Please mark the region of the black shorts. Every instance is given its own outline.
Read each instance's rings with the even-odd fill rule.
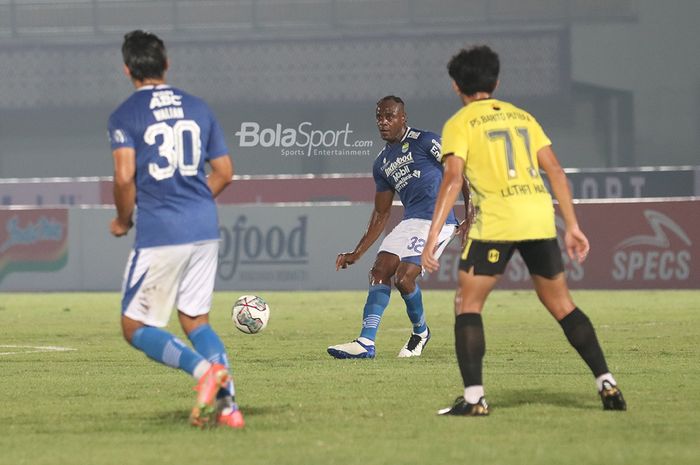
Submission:
[[[468,272],[473,266],[475,275],[487,275],[491,276],[503,274],[510,259],[516,249],[519,251],[531,275],[536,275],[551,279],[560,273],[564,271],[563,263],[559,246],[556,238],[551,239],[533,240],[513,242],[493,242],[473,240],[468,241],[466,259],[460,260],[459,269]]]

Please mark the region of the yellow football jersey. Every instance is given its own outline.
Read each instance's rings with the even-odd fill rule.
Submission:
[[[493,99],[485,99],[470,103],[452,116],[444,125],[442,136],[442,154],[451,153],[465,160],[465,174],[470,181],[472,200],[477,210],[476,221],[468,234],[471,239],[489,241],[518,241],[556,237],[553,201],[539,173],[537,153],[541,148],[551,144],[538,122],[527,112],[509,103]]]

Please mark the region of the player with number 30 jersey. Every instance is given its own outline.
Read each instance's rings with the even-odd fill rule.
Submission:
[[[216,274],[219,242],[218,218],[214,198],[232,181],[233,167],[221,130],[208,106],[200,99],[167,85],[165,79],[168,63],[164,42],[154,34],[138,30],[125,34],[122,50],[125,74],[137,90],[110,115],[108,127],[114,165],[114,200],[117,216],[110,222],[110,232],[117,237],[125,236],[133,225],[136,212],[136,239],[124,273],[121,308],[122,335],[131,345],[159,363],[185,371],[197,380],[197,400],[190,416],[190,423],[200,427],[219,425],[242,429],[244,421],[235,399],[235,391],[225,346],[208,322]],[[177,308],[178,320],[193,348],[166,330],[173,308]],[[207,162],[212,169],[208,177],[205,172]]]
[[[112,150],[125,147],[134,148],[136,156],[137,215],[135,248],[188,243],[205,240],[215,240],[219,238],[218,223],[215,203],[208,187],[204,167],[207,161],[229,154],[222,131],[207,104],[198,98],[165,84],[141,86],[111,114],[109,121],[109,131]]]

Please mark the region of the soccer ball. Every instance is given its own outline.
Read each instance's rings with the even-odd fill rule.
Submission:
[[[231,317],[236,328],[245,333],[250,334],[254,334],[262,331],[266,326],[268,322],[270,314],[270,310],[268,304],[260,297],[252,295],[245,295],[238,298],[232,308],[232,313]]]

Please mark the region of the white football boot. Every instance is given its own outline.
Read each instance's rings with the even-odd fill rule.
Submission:
[[[417,357],[421,355],[424,348],[432,336],[428,327],[425,338],[418,334],[412,333],[410,337],[404,346],[400,351],[398,355],[399,358]]]
[[[375,358],[375,346],[372,344],[364,344],[357,340],[355,340],[348,343],[336,345],[328,347],[327,352],[335,358],[339,359],[362,358]]]

